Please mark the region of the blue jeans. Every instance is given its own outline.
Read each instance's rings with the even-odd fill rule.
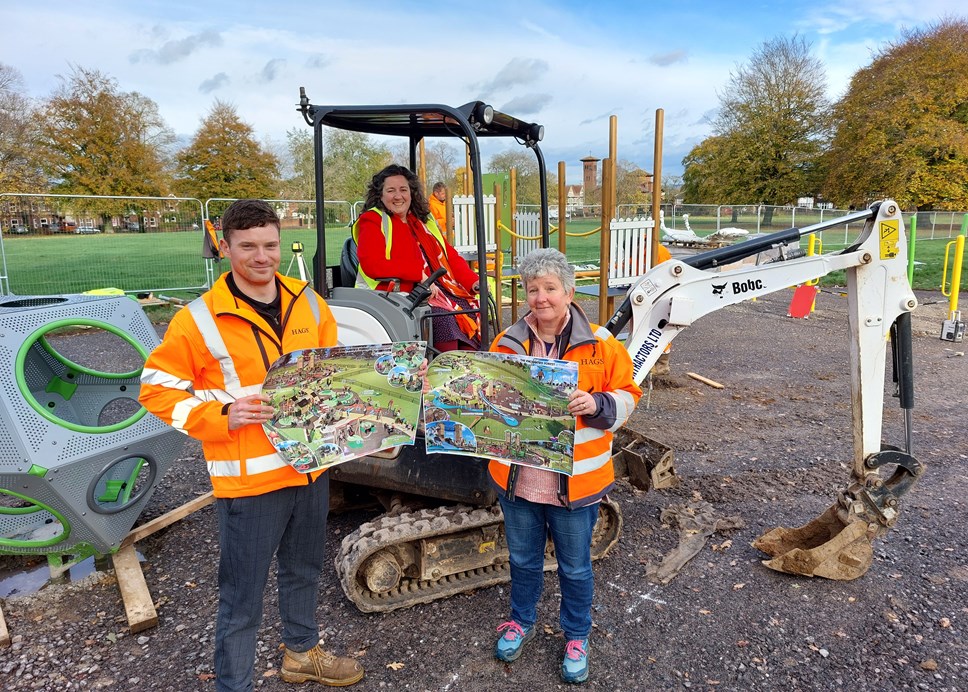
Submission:
[[[506,537],[510,552],[511,590],[511,618],[524,628],[535,625],[536,618],[536,606],[542,592],[544,577],[544,552],[548,532],[552,535],[558,566],[558,575],[561,594],[560,623],[567,640],[588,638],[592,625],[591,610],[594,588],[590,546],[593,530],[598,518],[598,503],[572,510],[559,506],[534,503],[520,498],[511,501],[501,496],[500,500],[504,515]]]
[[[319,581],[324,562],[326,522],[329,502],[328,474],[322,474],[317,480],[306,485],[284,488],[261,495],[239,498],[220,498],[216,501],[219,523],[220,562],[219,567],[219,599],[215,643],[216,689],[220,692],[253,690],[253,672],[257,638],[262,619],[264,592],[273,555],[277,556],[278,602],[283,628],[282,640],[288,649],[302,652],[313,648],[319,640],[316,612]]]

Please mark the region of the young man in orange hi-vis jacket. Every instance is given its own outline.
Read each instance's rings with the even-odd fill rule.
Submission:
[[[232,269],[220,277],[212,288],[174,316],[161,343],[150,355],[143,370],[140,400],[149,411],[176,428],[201,441],[216,501],[219,526],[219,599],[215,643],[216,690],[252,690],[256,646],[269,567],[275,555],[278,561],[278,598],[285,650],[279,677],[293,683],[311,681],[340,686],[355,683],[365,675],[361,665],[349,658],[336,656],[321,648],[316,613],[329,499],[328,476],[322,471],[301,475],[277,454],[261,426],[275,412],[260,391],[269,367],[282,354],[300,349],[336,346],[337,325],[327,304],[306,283],[280,275],[280,219],[270,205],[260,200],[240,200],[232,203],[222,216],[221,250]]]
[[[428,198],[428,202],[431,214],[434,218],[440,230],[446,235],[448,229],[446,201],[447,195],[447,189],[444,183],[436,182],[432,189],[432,193]]]

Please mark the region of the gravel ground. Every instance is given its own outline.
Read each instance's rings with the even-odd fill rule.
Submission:
[[[939,294],[923,293],[915,319],[916,408],[913,416],[914,452],[929,471],[904,502],[898,525],[875,544],[874,564],[864,576],[849,583],[792,576],[768,570],[750,541],[772,527],[801,525],[824,511],[849,479],[850,412],[846,362],[846,298],[823,292],[814,315],[805,321],[786,318],[787,291],[710,314],[677,339],[673,347],[672,370],[640,404],[629,427],[674,447],[680,486],[671,490],[640,492],[622,482],[615,495],[626,521],[620,544],[595,567],[596,593],[588,688],[608,690],[747,689],[968,690],[968,647],[963,633],[968,621],[968,572],[965,501],[968,453],[963,434],[966,369],[965,346],[937,339],[948,307]],[[0,687],[11,690],[212,690],[212,650],[216,601],[216,517],[211,505],[139,543],[146,579],[159,612],[159,627],[129,635],[119,593],[111,570],[1,602],[14,644],[0,651]],[[539,634],[519,661],[509,666],[492,659],[494,628],[507,615],[508,589],[499,586],[388,614],[361,614],[343,595],[333,570],[324,572],[319,617],[329,647],[359,657],[368,674],[357,690],[484,690],[525,687],[540,692],[567,688],[556,675],[564,642],[557,621],[557,580],[549,574],[539,610]],[[679,544],[678,528],[668,523],[670,509],[702,502],[715,517],[730,520],[668,584],[651,583],[645,574]],[[182,458],[161,481],[140,522],[161,515],[209,489],[196,444],[187,445]],[[256,665],[257,687],[264,691],[289,689],[279,678],[279,626],[275,593],[269,588]],[[377,513],[357,510],[331,517],[327,538],[331,553],[343,536]],[[902,445],[902,418],[893,400],[886,402],[884,441]],[[32,564],[21,557],[0,558],[0,570],[24,570]],[[725,385],[717,390],[685,376],[692,371]]]

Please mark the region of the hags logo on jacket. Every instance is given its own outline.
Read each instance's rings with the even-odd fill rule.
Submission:
[[[311,329],[303,327],[305,328],[295,328],[291,330],[291,334],[295,335],[302,334],[307,334],[311,331],[309,330]]]

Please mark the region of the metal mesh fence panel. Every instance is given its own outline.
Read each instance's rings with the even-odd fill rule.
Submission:
[[[42,295],[80,293],[96,289],[115,288],[131,293],[201,288],[205,282],[205,264],[202,255],[202,208],[199,200],[187,198],[102,197],[84,196],[8,194],[0,194],[0,215],[6,228],[14,219],[24,231],[5,235],[3,250],[9,292],[20,295]]]

